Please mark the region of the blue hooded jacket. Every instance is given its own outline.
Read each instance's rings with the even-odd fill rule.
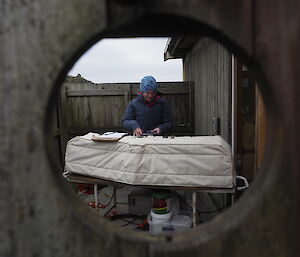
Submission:
[[[142,95],[138,95],[135,99],[130,102],[128,106],[122,119],[122,126],[126,129],[132,131],[139,127],[141,128],[144,133],[155,128],[160,128],[162,134],[166,132],[171,129],[172,125],[172,121],[170,109],[165,99],[161,98],[158,96],[151,105],[147,105]]]

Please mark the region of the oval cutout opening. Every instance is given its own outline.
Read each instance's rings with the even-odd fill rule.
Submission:
[[[235,173],[251,182],[260,166],[265,150],[266,118],[263,101],[258,89],[256,80],[252,72],[235,58],[233,54],[217,42],[209,38],[182,37],[184,38],[170,38],[163,53],[166,61],[174,58],[183,60],[183,82],[158,81],[159,86],[165,90],[165,96],[170,104],[176,123],[168,137],[213,136],[220,135],[231,146],[232,170],[228,178],[233,180],[233,188],[218,186],[203,186],[196,187],[192,190],[185,188],[175,190],[173,206],[177,206],[178,215],[187,215],[196,227],[203,223],[210,222],[216,216],[229,208],[234,201],[240,197],[243,191],[247,186],[242,179],[236,180]],[[125,132],[121,126],[116,126],[130,101],[134,99],[139,88],[139,81],[114,81],[102,83],[94,83],[80,75],[70,75],[62,85],[62,90],[57,100],[57,116],[53,117],[57,126],[54,130],[56,145],[52,144],[52,151],[57,154],[56,158],[60,160],[62,169],[64,167],[65,147],[68,141],[75,136],[82,136],[90,132],[102,134],[109,131]],[[145,220],[153,208],[153,196],[149,190],[148,186],[156,186],[150,183],[146,186],[147,190],[136,190],[133,185],[121,185],[115,179],[100,178],[106,180],[111,187],[93,186],[105,183],[90,179],[94,174],[83,174],[87,177],[87,181],[79,171],[80,177],[68,177],[69,181],[90,184],[80,189],[81,185],[75,184],[74,191],[83,198],[85,190],[90,192],[83,201],[99,216],[105,215],[112,220],[117,220],[117,214],[124,223],[117,225],[133,229],[139,228],[148,230]],[[110,208],[115,200],[117,190],[121,191],[120,199],[126,199],[127,213],[119,213],[112,209],[107,213],[106,208]],[[101,117],[96,117],[99,109],[106,110]],[[167,234],[175,227],[167,224],[166,228]],[[139,223],[134,223],[138,216],[143,216]],[[123,214],[131,214],[130,219],[117,213]],[[185,222],[182,218],[177,227],[180,232],[180,224]],[[173,186],[190,187],[193,186],[176,184]],[[152,221],[152,230],[158,228]],[[96,199],[94,194],[100,187]],[[236,194],[236,188],[240,188],[240,192]],[[136,203],[140,203],[141,208],[137,207]]]

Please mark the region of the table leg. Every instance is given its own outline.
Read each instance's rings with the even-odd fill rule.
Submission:
[[[231,205],[232,207],[235,201],[235,193],[231,193]]]
[[[96,184],[94,184],[94,195],[95,207],[97,214],[99,209],[98,206],[98,185]]]
[[[195,227],[196,225],[196,213],[197,215],[196,208],[196,201],[197,203],[196,194],[198,193],[194,192],[192,194],[192,226]]]

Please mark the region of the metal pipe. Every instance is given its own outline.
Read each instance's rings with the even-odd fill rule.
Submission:
[[[192,195],[192,226],[195,227],[196,225],[196,203],[197,199],[196,196],[196,192],[193,192]]]
[[[98,205],[98,185],[96,184],[94,184],[94,195],[95,207],[97,214],[98,212],[98,208],[99,210]]]

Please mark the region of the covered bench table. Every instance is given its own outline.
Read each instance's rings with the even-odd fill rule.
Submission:
[[[229,144],[219,136],[195,136],[173,137],[150,136],[141,138],[132,136],[126,136],[115,142],[95,142],[89,137],[83,137],[77,136],[69,141],[66,148],[65,167],[64,177],[73,182],[90,183],[95,185],[100,184],[114,184],[119,183],[137,186],[152,187],[160,187],[176,189],[193,190],[211,192],[234,193],[236,186],[236,176],[233,168],[231,148]],[[197,194],[193,194],[194,199]]]

